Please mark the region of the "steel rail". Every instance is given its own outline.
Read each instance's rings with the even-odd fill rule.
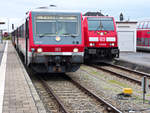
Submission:
[[[68,76],[67,76],[69,80],[73,83],[80,89],[85,92],[89,95],[94,97],[97,101],[103,104],[109,112],[112,111],[110,112],[117,113],[122,113],[122,111],[121,111],[106,101],[105,102],[104,98],[100,97],[93,93],[89,90],[74,80]]]
[[[122,66],[116,65],[109,63],[104,63],[107,64],[113,67],[118,68],[122,70],[127,71],[131,73],[138,74],[140,76],[145,76],[149,78],[150,78],[150,74],[142,72],[135,70],[130,69]]]
[[[38,79],[42,82],[42,83],[44,87],[45,87],[48,92],[49,93],[53,96],[59,105],[60,107],[63,111],[63,113],[70,113],[67,108],[66,108],[64,104],[60,99],[49,86],[46,81],[41,78]]]
[[[140,82],[142,81],[137,80],[132,78],[119,73],[113,71],[108,69],[106,69],[102,67],[94,65],[89,65],[95,68],[99,69],[103,71],[111,74],[117,76],[128,80],[136,83],[139,85],[143,84]]]

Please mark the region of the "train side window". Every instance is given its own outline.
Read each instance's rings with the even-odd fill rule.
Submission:
[[[137,38],[137,45],[141,45],[141,38]]]
[[[145,39],[143,38],[141,38],[141,45],[145,45]]]
[[[25,36],[28,40],[29,38],[29,20],[28,19],[30,18],[27,18],[25,24]]]
[[[149,42],[149,46],[150,44],[150,39],[148,40]]]
[[[149,42],[149,39],[147,38],[145,38],[145,46],[148,46]]]
[[[144,22],[143,28],[146,29],[148,24],[148,22]]]
[[[140,30],[143,26],[143,23],[141,22],[139,26]]]
[[[22,26],[20,26],[20,38],[22,38]]]
[[[148,24],[148,28],[150,29],[150,21]]]
[[[19,28],[19,39],[21,36],[21,25]]]
[[[149,42],[149,46],[150,44],[150,39],[148,40]]]

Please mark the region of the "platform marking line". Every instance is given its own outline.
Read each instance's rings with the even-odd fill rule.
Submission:
[[[2,113],[3,103],[4,92],[5,86],[5,77],[6,69],[7,55],[8,46],[8,42],[7,40],[6,44],[2,59],[0,67],[0,113]]]

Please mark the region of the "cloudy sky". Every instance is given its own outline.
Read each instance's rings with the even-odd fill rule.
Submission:
[[[0,25],[0,29],[4,29],[8,30],[8,22],[9,24],[9,31],[11,31],[11,25],[12,23],[16,24],[19,21],[25,17],[25,13],[29,10],[42,6],[48,6],[52,4],[55,4],[57,7],[57,9],[65,9],[78,10],[84,13],[88,11],[101,11],[103,14],[113,16],[117,21],[119,18],[119,14],[122,12],[124,15],[125,20],[129,20],[127,19],[133,20],[137,20],[150,19],[150,15],[149,10],[150,12],[150,5],[149,7],[150,1],[150,0],[1,0],[0,7],[0,21],[4,21],[7,23],[4,25]]]

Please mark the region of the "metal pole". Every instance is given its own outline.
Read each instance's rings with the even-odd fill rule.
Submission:
[[[3,32],[4,31],[0,30],[0,42],[3,43]]]
[[[143,105],[145,102],[145,97],[147,86],[147,77],[145,76],[141,79],[144,79],[142,81],[143,93]]]

